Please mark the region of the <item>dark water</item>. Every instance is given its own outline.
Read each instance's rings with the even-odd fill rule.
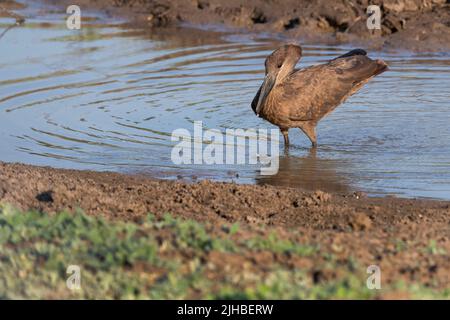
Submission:
[[[379,76],[318,125],[319,148],[313,153],[309,148],[309,140],[298,130],[291,130],[291,148],[289,154],[281,156],[279,173],[274,176],[260,177],[258,169],[251,165],[217,166],[175,166],[170,159],[172,147],[171,132],[179,127],[193,131],[193,121],[202,120],[205,128],[274,128],[254,115],[249,105],[262,80],[264,58],[281,43],[256,37],[185,30],[170,30],[144,33],[120,28],[102,19],[92,19],[77,32],[65,28],[64,13],[52,13],[33,6],[24,11],[28,17],[26,25],[10,30],[0,41],[0,160],[58,167],[138,173],[167,178],[194,177],[248,183],[269,184],[338,191],[363,190],[373,195],[387,193],[415,197],[450,198],[450,56],[443,54],[419,54],[372,52],[371,56],[384,59],[390,64],[391,71]],[[323,62],[347,51],[349,47],[304,46],[304,57],[299,64],[304,66]],[[4,29],[11,23],[11,19],[0,19],[0,28]]]

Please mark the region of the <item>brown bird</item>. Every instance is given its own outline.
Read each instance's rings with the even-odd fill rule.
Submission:
[[[289,44],[279,48],[267,57],[265,61],[265,78],[251,104],[253,111],[259,116],[279,127],[284,137],[285,146],[289,145],[288,129],[293,128],[300,128],[312,142],[313,147],[317,146],[316,127],[319,121],[357,91],[373,77],[387,70],[387,64],[381,60],[373,60],[367,57],[365,51],[361,49],[355,49],[324,64],[313,66],[298,70],[295,66],[302,56],[302,50],[300,46]]]

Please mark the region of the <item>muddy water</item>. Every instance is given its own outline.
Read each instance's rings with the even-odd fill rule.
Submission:
[[[193,121],[202,120],[204,127],[222,130],[229,128],[274,128],[254,115],[249,105],[263,77],[263,60],[279,42],[251,36],[220,34],[188,30],[171,30],[144,33],[121,28],[100,17],[89,19],[78,32],[66,29],[63,14],[32,6],[22,12],[29,18],[24,26],[11,29],[0,41],[0,160],[68,168],[103,170],[152,175],[165,178],[210,179],[248,183],[268,184],[334,191],[362,190],[374,195],[386,193],[412,197],[450,198],[450,56],[441,54],[421,54],[373,52],[373,56],[385,59],[391,65],[391,71],[381,75],[320,123],[318,128],[319,146],[316,151],[309,150],[309,141],[297,130],[292,130],[289,154],[281,153],[279,174],[263,177],[255,165],[174,165],[170,157],[174,144],[171,140],[172,130],[183,128],[193,131]],[[301,66],[320,63],[345,52],[349,48],[324,46],[305,46]],[[3,18],[0,22],[2,31],[13,21]]]

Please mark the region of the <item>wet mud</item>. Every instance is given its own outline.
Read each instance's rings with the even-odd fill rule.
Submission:
[[[447,51],[450,45],[450,3],[446,0],[381,0],[335,1],[322,0],[310,1],[286,0],[282,1],[266,0],[163,0],[147,1],[125,0],[103,0],[93,1],[79,0],[77,5],[93,10],[99,10],[112,16],[125,17],[131,24],[149,29],[170,27],[180,25],[188,25],[206,28],[231,28],[236,31],[260,33],[283,38],[288,41],[300,41],[304,43],[349,44],[361,45],[373,49],[403,49],[415,51]],[[367,11],[368,5],[378,5],[381,10],[381,28],[377,30],[369,30],[367,26],[368,15]],[[46,0],[56,6],[64,8],[68,1]]]

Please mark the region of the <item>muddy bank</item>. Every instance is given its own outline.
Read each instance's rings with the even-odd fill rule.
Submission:
[[[25,22],[25,18],[21,15],[15,12],[25,8],[27,6],[23,4],[15,2],[16,1],[0,1],[0,18],[11,18],[16,20],[16,24],[19,25]]]
[[[290,188],[210,182],[188,183],[180,181],[164,181],[111,173],[54,169],[17,164],[0,163],[0,203],[8,203],[23,209],[35,209],[50,213],[80,208],[90,215],[135,221],[140,219],[150,212],[158,216],[170,213],[177,217],[194,219],[220,230],[224,224],[237,222],[249,233],[268,234],[276,232],[283,237],[288,237],[302,243],[309,243],[321,248],[321,254],[332,254],[345,261],[355,259],[364,265],[381,265],[385,281],[394,283],[400,280],[436,288],[447,288],[450,280],[450,202],[391,198],[368,198],[361,194],[331,194],[320,191],[308,192]],[[311,274],[317,271],[316,260],[312,259],[307,264]],[[337,273],[321,271],[323,279],[338,277]],[[264,268],[265,261],[254,261],[256,267]]]
[[[307,43],[320,43],[337,44],[350,43],[376,49],[406,49],[416,51],[447,51],[450,45],[450,3],[446,0],[375,0],[369,2],[381,7],[381,30],[369,31],[366,25],[368,0],[348,1],[328,1],[324,0],[310,1],[286,0],[282,1],[266,0],[157,0],[153,1],[115,0],[106,0],[90,1],[80,0],[76,3],[85,8],[100,10],[110,15],[126,17],[134,24],[148,28],[160,28],[186,24],[205,27],[223,26],[248,32],[267,33],[273,36],[280,36],[288,40],[300,40]],[[47,0],[63,10],[68,1]]]

